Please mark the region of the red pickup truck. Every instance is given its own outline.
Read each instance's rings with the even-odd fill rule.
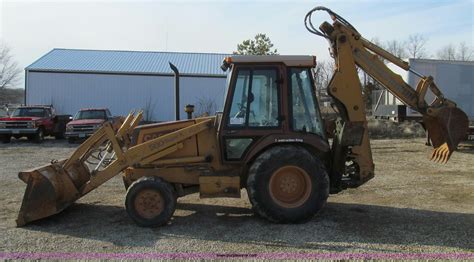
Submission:
[[[66,127],[66,131],[65,135],[70,143],[73,143],[77,140],[86,138],[90,136],[106,122],[109,121],[115,121],[108,108],[88,108],[86,109],[82,109],[77,112],[72,121],[68,123]]]
[[[20,106],[13,111],[10,116],[0,118],[0,138],[2,142],[9,143],[12,137],[18,139],[22,137],[25,137],[38,143],[42,142],[45,136],[53,136],[58,139],[59,139],[64,137],[65,127],[68,121],[70,121],[71,115],[56,115],[53,106],[40,106]]]

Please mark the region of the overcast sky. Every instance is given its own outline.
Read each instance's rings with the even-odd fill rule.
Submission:
[[[428,51],[433,54],[441,47],[450,43],[466,42],[470,46],[474,46],[474,0],[405,0],[383,1],[379,0],[309,1],[67,1],[20,1],[0,0],[0,38],[11,47],[13,55],[23,69],[47,52],[54,48],[97,49],[167,51],[231,53],[242,40],[250,38],[259,33],[266,33],[274,43],[280,54],[308,54],[315,55],[321,60],[328,59],[327,43],[322,39],[307,32],[303,24],[303,19],[306,13],[317,4],[326,6],[339,14],[354,25],[367,40],[376,37],[383,41],[395,39],[403,41],[411,34],[420,33],[428,37]],[[321,14],[313,20],[319,25],[323,20],[329,20],[329,16]]]

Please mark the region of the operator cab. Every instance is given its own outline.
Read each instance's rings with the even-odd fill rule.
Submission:
[[[227,163],[240,163],[252,156],[252,151],[260,150],[276,142],[310,144],[320,151],[329,151],[325,135],[315,91],[315,87],[311,69],[316,66],[315,56],[271,56],[232,56],[225,59],[221,68],[225,71],[229,70],[227,95],[219,130],[219,138],[222,145],[222,159]]]

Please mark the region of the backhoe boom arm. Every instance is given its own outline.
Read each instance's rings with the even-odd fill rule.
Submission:
[[[327,39],[331,46],[331,54],[335,60],[335,72],[327,88],[329,93],[334,99],[341,118],[336,129],[336,140],[333,147],[333,174],[347,175],[347,171],[340,167],[349,160],[354,160],[358,175],[349,174],[357,186],[371,178],[374,170],[368,134],[364,99],[358,73],[359,68],[376,80],[401,101],[411,108],[422,114],[424,125],[431,137],[432,143],[435,148],[431,158],[440,162],[447,162],[452,153],[465,135],[468,128],[468,119],[465,113],[457,107],[454,102],[445,98],[431,76],[424,76],[410,68],[409,64],[380,47],[363,38],[353,26],[343,18],[329,9],[322,7],[316,7],[307,14],[305,20],[306,28],[312,33]],[[401,68],[411,72],[421,78],[415,89],[405,82],[402,77],[389,69],[383,60],[389,61]],[[316,11],[327,11],[333,20],[332,24],[325,22],[317,29],[312,25],[311,16]],[[425,99],[428,89],[437,97],[431,103],[427,103]]]

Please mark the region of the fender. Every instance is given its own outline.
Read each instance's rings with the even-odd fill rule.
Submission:
[[[271,146],[276,146],[279,144],[295,144],[300,145],[310,150],[310,152],[322,157],[325,155],[330,153],[330,148],[329,144],[325,139],[313,134],[271,134],[260,139],[253,144],[247,151],[244,157],[244,161],[248,166],[262,151]]]

